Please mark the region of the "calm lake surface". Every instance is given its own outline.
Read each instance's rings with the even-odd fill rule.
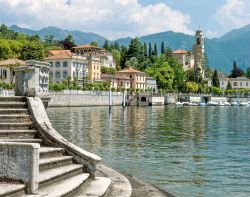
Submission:
[[[181,197],[250,197],[250,107],[176,107],[163,106],[159,107],[128,107],[124,110],[120,107],[113,107],[111,115],[107,107],[87,107],[65,108],[48,108],[48,115],[54,127],[65,137],[72,142],[89,151],[98,154],[103,158],[103,162],[117,170],[134,176],[154,184]]]

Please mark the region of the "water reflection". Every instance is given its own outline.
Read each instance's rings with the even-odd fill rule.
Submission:
[[[250,139],[249,108],[209,107],[163,107],[130,107],[123,109],[120,107],[114,107],[110,115],[107,107],[63,108],[52,108],[48,109],[49,116],[54,126],[63,136],[87,150],[99,154],[107,164],[119,170],[146,180],[180,195],[189,197],[198,196],[249,196],[250,192],[250,152],[249,141]]]

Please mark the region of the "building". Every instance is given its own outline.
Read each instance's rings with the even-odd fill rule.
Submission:
[[[112,53],[111,53],[108,51],[104,49],[103,49],[99,52],[101,53],[100,56],[101,66],[107,67],[110,68],[115,68],[116,66],[115,62],[114,61]]]
[[[26,64],[26,62],[18,59],[10,59],[6,60],[0,61],[0,82],[3,83],[10,84],[15,82],[15,75],[14,68],[18,66],[25,66]]]
[[[205,76],[205,50],[204,39],[204,35],[203,30],[199,28],[196,32],[195,39],[196,39],[196,43],[193,45],[193,49],[192,49],[194,57],[194,64],[195,76],[196,78],[199,73],[202,77],[203,79]]]
[[[130,78],[130,87],[136,89],[141,89],[145,90],[146,88],[146,73],[136,70],[131,67],[128,68],[121,71],[119,71],[116,73],[122,76],[126,76],[124,77]]]
[[[101,79],[101,52],[102,48],[97,47],[90,45],[80,45],[82,46],[73,47],[72,50],[76,55],[85,57],[88,62],[88,79],[93,82],[96,81],[100,81]]]
[[[49,52],[49,56],[44,60],[49,63],[50,63],[51,66],[50,71],[50,81],[56,83],[54,82],[58,82],[69,79],[68,78],[70,76],[72,80],[75,79],[79,80],[80,79],[87,77],[88,73],[88,62],[86,58],[79,55],[74,54],[69,50],[52,50],[50,51]]]
[[[190,70],[194,69],[194,57],[191,51],[187,51],[182,49],[179,49],[173,52],[172,53],[172,57],[176,59],[178,63],[180,63],[183,67],[184,71]]]
[[[129,89],[131,84],[131,82],[130,78],[127,77],[119,74],[112,75],[108,74],[101,74],[101,77],[102,81],[109,82],[111,86],[112,87],[116,89]]]
[[[157,89],[157,84],[156,80],[151,77],[146,77],[146,89],[148,90],[152,90],[153,93],[156,93]]]
[[[231,78],[221,77],[219,78],[220,84],[220,89],[222,90],[226,90],[228,84],[230,81],[230,83],[232,87],[232,89],[250,89],[250,79],[249,79],[245,77]],[[208,79],[208,85],[209,87],[212,86],[212,80],[210,79]]]

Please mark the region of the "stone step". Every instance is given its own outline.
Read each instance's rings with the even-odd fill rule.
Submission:
[[[0,109],[0,114],[2,115],[7,114],[11,115],[9,114],[28,114],[28,109]]]
[[[43,187],[39,188],[39,192],[38,190],[39,195],[44,196],[58,197],[65,196],[70,196],[79,190],[84,183],[88,180],[89,176],[89,174],[87,173],[81,173],[81,174],[73,176],[64,180],[61,180],[50,185]]]
[[[31,139],[35,137],[35,134],[38,132],[35,130],[0,130],[0,139]]]
[[[73,163],[73,156],[60,156],[60,157],[44,158],[40,159],[39,164],[39,170],[40,172],[46,170],[59,167],[69,165]]]
[[[33,123],[31,122],[15,123],[8,123],[4,122],[6,123],[0,123],[0,130],[19,130],[17,129],[24,130],[28,130],[33,128]]]
[[[106,177],[96,177],[95,179],[90,181],[86,187],[82,187],[75,195],[72,196],[77,197],[91,197],[89,196],[98,197],[104,197],[106,193],[107,194],[108,194],[110,186],[111,186],[111,179]]]
[[[25,190],[26,186],[23,184],[7,183],[0,183],[0,196],[3,197],[14,197],[21,196],[25,194]]]
[[[83,173],[83,165],[75,164],[72,164],[68,165],[56,168],[45,170],[39,173],[39,187],[41,187],[46,186],[58,181],[65,179],[67,179],[73,176],[78,175]]]
[[[0,139],[0,142],[12,142],[27,143],[37,143],[41,144],[42,142],[42,140],[40,139]]]
[[[64,154],[64,149],[62,148],[46,147],[42,146],[42,148],[41,146],[39,150],[40,154],[40,159],[44,158],[53,157],[57,157],[55,156],[59,157],[62,156],[63,152]]]
[[[17,96],[7,97],[0,96],[0,102],[26,102],[27,101],[26,97],[21,97]]]
[[[25,102],[1,102],[0,100],[0,109],[6,109],[4,108],[9,109],[9,108],[12,109],[23,109],[27,108],[27,103]]]
[[[12,122],[10,123],[15,122],[25,122],[30,121],[30,116],[26,114],[19,114],[15,115],[15,114],[10,115],[4,114],[6,115],[0,115],[0,123],[9,122],[9,123]]]

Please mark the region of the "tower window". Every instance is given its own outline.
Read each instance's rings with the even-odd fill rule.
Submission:
[[[197,38],[197,45],[200,45],[201,43],[201,38]]]

